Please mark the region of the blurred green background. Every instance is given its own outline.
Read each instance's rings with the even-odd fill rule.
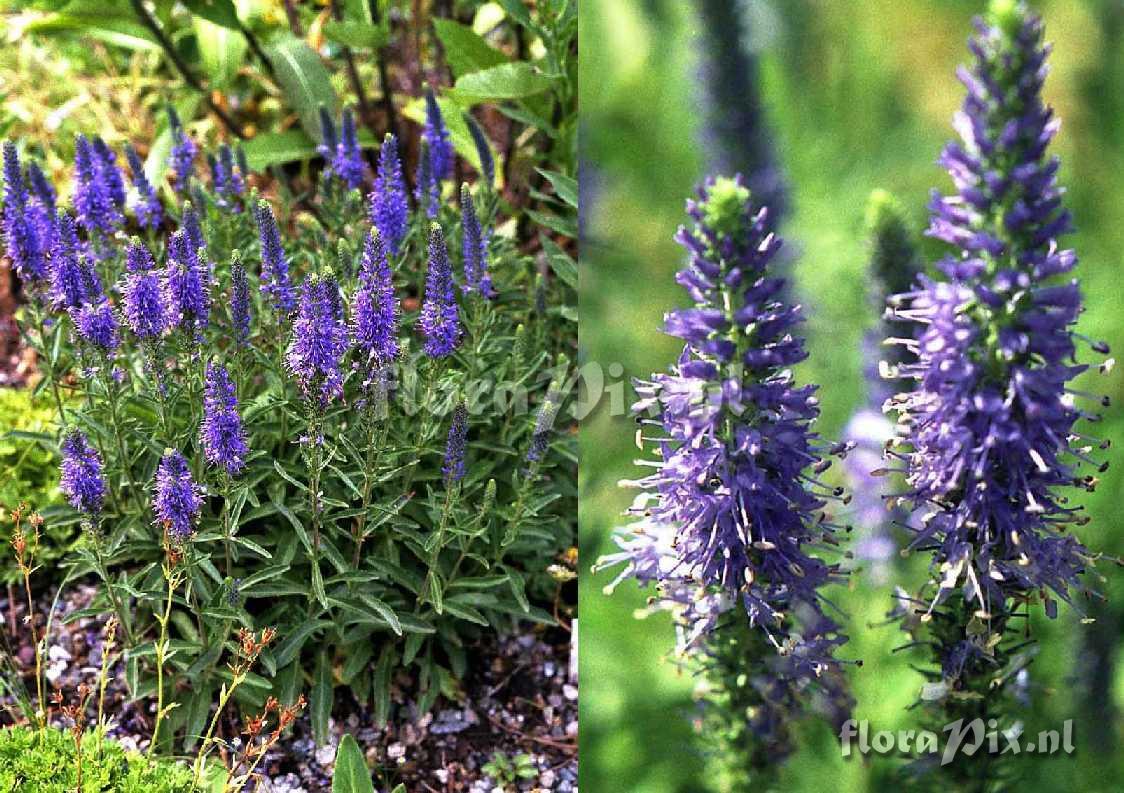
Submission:
[[[782,232],[798,254],[794,272],[807,315],[810,357],[797,376],[823,385],[821,433],[836,438],[863,397],[859,339],[875,319],[865,303],[863,211],[867,196],[876,187],[888,188],[904,202],[920,232],[931,187],[949,190],[949,178],[934,164],[963,94],[953,70],[966,60],[970,19],[984,9],[984,0],[757,0],[751,3],[752,46],[759,50],[762,93],[793,206]],[[676,341],[657,333],[663,312],[684,299],[671,278],[683,259],[671,236],[683,218],[683,201],[703,174],[705,157],[698,143],[694,7],[684,0],[584,0],[581,14],[582,196],[586,238],[582,248],[581,343],[586,361],[623,363],[628,378],[663,369],[680,350]],[[708,791],[705,736],[692,736],[692,680],[665,659],[674,641],[667,617],[632,618],[646,595],[630,584],[608,597],[601,592],[613,573],[589,575],[591,562],[612,547],[608,536],[631,497],[616,481],[635,476],[632,420],[611,414],[607,400],[583,423],[580,514],[582,536],[581,775],[585,791],[656,793]],[[1124,232],[1124,1],[1042,0],[1032,4],[1043,15],[1054,50],[1045,94],[1064,122],[1053,149],[1062,159],[1061,177],[1078,230],[1066,240],[1077,249],[1088,309],[1080,330],[1124,350],[1121,273]],[[1087,606],[1098,622],[1084,626],[1073,609],[1032,625],[1042,650],[1031,670],[1035,688],[1026,726],[1032,734],[1074,718],[1077,750],[1073,756],[1019,759],[1025,790],[1118,791],[1124,768],[1119,742],[1124,676],[1119,664],[1099,690],[1088,682],[1093,647],[1112,659],[1124,621],[1124,572],[1108,560],[1099,567],[1109,606]],[[831,593],[848,614],[846,657],[863,659],[864,667],[850,669],[858,711],[876,730],[917,727],[916,715],[905,710],[916,699],[922,680],[909,666],[923,659],[890,651],[905,639],[896,625],[882,625],[892,589],[857,575],[848,590]],[[899,759],[843,760],[828,727],[810,724],[782,777],[781,790],[882,790],[890,787]],[[1124,521],[1116,505],[1124,466],[1116,464],[1087,503],[1094,521],[1081,534],[1088,546],[1112,555],[1124,553]],[[1124,439],[1123,382],[1120,368],[1107,376],[1089,375],[1084,386],[1117,397],[1096,432],[1119,443]],[[925,560],[913,559],[899,568],[898,583],[913,590],[923,581]],[[940,249],[925,243],[930,263]]]

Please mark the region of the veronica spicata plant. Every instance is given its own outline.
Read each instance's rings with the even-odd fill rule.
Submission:
[[[679,651],[704,678],[704,721],[708,740],[718,741],[717,760],[733,791],[761,789],[792,749],[791,721],[806,709],[822,707],[836,723],[846,718],[851,703],[835,653],[846,637],[825,611],[824,588],[843,577],[838,565],[823,558],[840,526],[822,512],[830,500],[843,501],[843,493],[818,479],[844,447],[826,445],[811,428],[819,412],[814,387],[796,385],[790,367],[806,358],[802,340],[794,334],[801,311],[776,299],[784,284],[768,270],[782,243],[769,229],[768,210],[754,203],[742,179],[711,178],[687,206],[692,223],[676,235],[690,257],[677,279],[691,297],[692,306],[667,313],[664,331],[686,343],[673,368],[636,385],[640,398],[635,407],[642,439],[654,453],[653,473],[632,484],[643,490],[630,511],[637,519],[616,535],[621,551],[600,560],[599,567],[624,565],[618,578],[656,586],[655,605],[673,612],[679,629]]]
[[[310,204],[267,202],[239,153],[225,146],[205,158],[176,118],[169,164],[179,206],[152,204],[173,191],[144,175],[137,152],[125,150],[139,201],[118,200],[123,174],[112,151],[98,140],[80,139],[74,206],[51,206],[10,142],[4,144],[3,238],[29,294],[22,328],[40,353],[46,382],[56,395],[65,504],[42,510],[52,525],[83,525],[90,538],[81,558],[105,584],[91,611],[115,610],[123,629],[127,684],[136,697],[155,695],[154,747],[197,745],[216,699],[258,712],[269,697],[293,704],[307,691],[317,739],[326,739],[334,693],[341,685],[385,722],[391,715],[390,685],[410,669],[423,711],[442,694],[453,697],[470,661],[466,645],[479,635],[525,619],[550,624],[558,585],[550,570],[573,543],[576,489],[573,441],[558,423],[574,326],[560,296],[572,293],[543,272],[505,213],[517,213],[487,183],[452,184],[454,148],[433,122],[436,159],[425,207],[410,206],[397,139],[387,136],[374,173],[363,167],[354,120],[347,115]],[[234,687],[227,662],[240,630],[276,634]]]
[[[891,372],[912,382],[912,390],[894,399],[905,433],[898,457],[908,481],[904,501],[917,509],[912,548],[932,555],[932,580],[915,599],[903,599],[905,627],[933,653],[923,693],[943,723],[978,718],[1009,726],[1013,684],[1035,654],[1024,621],[1039,607],[1054,618],[1058,599],[1071,603],[1095,557],[1068,529],[1086,522],[1068,493],[1093,488],[1104,466],[1091,456],[1098,444],[1076,425],[1096,417],[1082,405],[1088,396],[1069,384],[1088,367],[1075,361],[1078,344],[1087,341],[1073,329],[1082,305],[1077,281],[1071,277],[1077,256],[1058,242],[1071,226],[1057,181],[1058,160],[1045,153],[1059,123],[1041,98],[1047,55],[1041,21],[1020,2],[996,0],[970,43],[975,63],[960,73],[968,95],[954,122],[961,139],[948,145],[941,156],[957,190],[952,196],[934,196],[929,234],[954,248],[938,265],[941,280],[920,279],[916,287],[891,299],[895,319],[916,323],[916,339],[903,342],[916,359],[891,366]],[[965,790],[993,790],[1008,771],[1001,758],[981,751],[972,757],[961,752],[933,781]]]

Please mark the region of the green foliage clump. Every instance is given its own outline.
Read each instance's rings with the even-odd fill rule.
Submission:
[[[42,508],[57,500],[58,469],[54,454],[54,441],[50,431],[56,418],[55,410],[49,399],[38,395],[31,389],[6,389],[0,389],[0,425],[5,431],[0,437],[0,507],[10,510],[26,503],[33,508]],[[75,522],[53,521],[43,526],[36,555],[40,563],[49,565],[60,558],[72,548],[78,536]],[[7,583],[18,581],[19,572],[7,553],[0,564],[0,579]]]
[[[505,790],[511,790],[521,780],[533,779],[538,776],[538,772],[530,755],[523,753],[510,757],[502,752],[496,752],[489,761],[481,769]]]
[[[44,793],[99,793],[103,791],[117,793],[186,793],[194,789],[191,771],[171,760],[155,760],[126,750],[110,739],[100,739],[92,731],[81,738],[81,764],[72,734],[55,729],[41,731],[19,726],[0,729],[0,790]],[[81,771],[81,784],[79,788],[79,767]]]

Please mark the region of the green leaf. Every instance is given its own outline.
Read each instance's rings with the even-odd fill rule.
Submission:
[[[193,18],[193,25],[200,54],[200,58],[211,88],[224,89],[232,83],[245,58],[248,45],[243,35],[227,26],[217,24],[200,15]]]
[[[510,17],[523,26],[531,30],[537,29],[531,17],[530,12],[526,5],[520,0],[499,0],[499,3],[504,9]]]
[[[302,129],[294,129],[281,132],[260,134],[245,142],[243,146],[250,168],[256,171],[263,170],[273,165],[279,165],[291,162],[308,159],[317,155],[316,142]]]
[[[298,657],[303,646],[310,636],[322,628],[330,627],[334,624],[330,620],[303,621],[300,626],[289,632],[276,651],[276,659],[278,667],[285,666]]]
[[[552,230],[569,238],[576,239],[578,235],[577,224],[575,219],[571,218],[565,218],[528,209],[525,213],[540,225]]]
[[[433,604],[435,612],[439,615],[443,614],[443,598],[442,585],[440,579],[435,571],[431,570],[427,573],[426,586],[426,591],[429,602]]]
[[[329,738],[329,721],[333,700],[332,670],[328,652],[324,651],[319,655],[315,671],[312,688],[310,694],[310,718],[315,742],[319,746],[325,746]]]
[[[469,104],[510,99],[520,99],[538,94],[550,89],[554,83],[554,79],[542,73],[526,62],[502,64],[465,75],[456,80],[454,91],[457,99]]]
[[[374,25],[361,22],[342,22],[333,20],[326,23],[323,27],[323,32],[326,38],[337,43],[356,49],[378,50],[389,41],[389,33],[384,25]]]
[[[509,57],[504,53],[492,47],[471,28],[449,19],[438,18],[433,20],[434,29],[444,48],[446,59],[455,76],[460,77],[470,73],[509,62]]]
[[[555,194],[563,201],[570,206],[576,209],[578,206],[578,186],[576,180],[570,177],[560,173],[543,169],[535,169],[550,181],[554,189]]]
[[[451,599],[444,602],[444,610],[457,617],[486,627],[489,625],[488,620],[476,609],[462,602]]]
[[[160,48],[146,28],[139,23],[111,19],[101,20],[70,16],[65,14],[53,14],[39,20],[35,20],[26,26],[25,31],[44,33],[77,32],[116,46],[139,51],[144,50],[158,52]]]
[[[297,112],[305,132],[314,139],[318,139],[320,133],[319,122],[319,108],[323,105],[334,118],[340,111],[339,100],[331,84],[329,73],[318,55],[306,42],[291,35],[285,35],[277,39],[267,48],[266,53],[274,68],[275,75],[290,103]]]
[[[544,234],[539,236],[547,257],[548,262],[555,273],[566,285],[574,289],[578,288],[578,270],[577,265],[571,257],[564,251],[548,236]]]
[[[372,674],[373,706],[373,723],[380,728],[385,727],[388,722],[391,702],[390,695],[390,688],[394,670],[397,660],[397,654],[393,647],[385,647]]]
[[[233,0],[183,0],[183,4],[191,11],[196,19],[200,18],[211,23],[228,29],[239,30],[239,22],[236,9]]]
[[[510,584],[510,590],[524,612],[529,612],[531,607],[525,591],[525,581],[523,576],[519,572],[508,569],[507,574]]]
[[[361,749],[352,735],[346,733],[341,740],[337,750],[331,789],[332,793],[375,793],[370,772]]]

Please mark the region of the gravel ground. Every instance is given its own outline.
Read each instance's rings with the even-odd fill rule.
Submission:
[[[316,747],[308,720],[302,716],[263,761],[258,789],[262,793],[318,793],[329,790],[336,743],[345,732],[354,735],[373,769],[377,791],[384,793],[402,782],[410,793],[507,793],[511,790],[577,792],[577,666],[571,664],[570,634],[557,628],[514,636],[493,637],[472,649],[469,676],[462,682],[463,698],[460,702],[439,701],[431,713],[418,714],[413,680],[400,673],[392,690],[394,709],[391,723],[385,730],[372,726],[369,711],[346,695],[337,695],[332,722],[332,745]],[[85,618],[64,626],[60,617],[89,603],[95,589],[89,585],[78,585],[61,597],[49,640],[46,675],[52,687],[72,696],[80,683],[95,685],[102,651],[102,620]],[[151,730],[153,703],[131,704],[125,695],[122,670],[118,667],[109,688],[106,709],[115,719],[110,733],[125,745],[145,749]],[[23,672],[34,672],[34,652],[27,627],[22,624],[25,608],[17,594],[12,609],[7,597],[0,597],[0,615],[6,645],[0,645],[0,654],[9,646]],[[510,758],[527,754],[536,775],[506,785],[481,770],[498,751]],[[229,723],[224,734],[238,735],[238,724]],[[36,613],[45,614],[51,599],[44,598]],[[0,724],[11,722],[12,714],[0,711]],[[9,706],[12,699],[0,696],[0,705]],[[34,691],[34,679],[26,681]],[[91,704],[91,719],[97,716]]]

